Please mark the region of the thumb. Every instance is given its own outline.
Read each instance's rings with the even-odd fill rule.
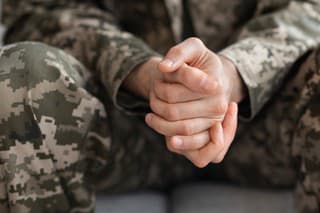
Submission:
[[[170,49],[162,61],[159,63],[158,68],[161,72],[172,72],[176,71],[179,67],[185,63],[188,64],[192,63],[197,60],[202,56],[204,51],[207,51],[207,49],[201,40],[197,38],[190,38],[186,40],[175,46]]]
[[[219,89],[219,85],[216,78],[212,77],[211,78],[208,74],[201,70],[197,68],[189,66],[190,65],[183,64],[176,72],[163,74],[165,82],[170,83],[180,83],[193,92],[196,92],[204,94],[212,94],[217,91],[218,93]]]

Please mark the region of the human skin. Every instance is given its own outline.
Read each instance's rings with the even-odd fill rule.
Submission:
[[[166,142],[169,150],[183,155],[193,162],[197,167],[203,167],[211,162],[218,163],[222,161],[230,145],[234,138],[237,126],[237,102],[240,102],[246,95],[245,87],[234,65],[227,59],[212,52],[197,38],[190,38],[170,49],[164,59],[158,58],[153,58],[136,68],[134,72],[128,77],[124,84],[125,88],[149,100],[151,108],[153,112],[146,116],[146,123],[156,131],[166,136]]]

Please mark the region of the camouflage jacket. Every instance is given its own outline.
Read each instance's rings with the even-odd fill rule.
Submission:
[[[186,15],[190,18],[193,28],[194,34],[204,41],[209,48],[231,59],[236,65],[248,89],[251,109],[250,117],[253,117],[275,93],[292,66],[300,57],[310,49],[320,44],[320,0],[200,0],[189,0],[187,9],[183,9],[183,0],[33,0],[3,0],[3,20],[9,29],[5,39],[7,43],[23,40],[37,40],[59,47],[69,52],[77,58],[89,69],[97,73],[115,103],[119,108],[120,95],[119,88],[123,80],[135,66],[153,56],[158,54],[162,54],[171,46],[183,39],[183,28]],[[127,109],[138,104],[120,104]]]

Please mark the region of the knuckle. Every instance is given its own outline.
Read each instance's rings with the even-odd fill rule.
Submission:
[[[197,159],[193,159],[193,161],[192,161],[195,166],[199,168],[203,168],[207,166],[209,164],[208,160],[207,162],[204,158],[195,158]]]
[[[166,100],[169,104],[173,104],[176,103],[176,98],[175,100],[176,95],[175,97],[174,95],[169,93],[167,96],[167,100]]]
[[[166,87],[162,88],[164,89],[163,94],[165,101],[167,101],[169,103],[173,103],[174,101],[175,96],[172,94],[172,90],[169,89],[171,88]]]
[[[171,121],[178,120],[179,118],[179,113],[176,107],[172,106],[173,105],[166,104],[165,116],[166,118],[167,119]]]
[[[227,101],[223,100],[219,99],[221,100],[219,100],[212,105],[211,110],[212,113],[218,115],[224,115],[227,111],[228,105]]]
[[[184,71],[183,72],[179,72],[179,73],[181,80],[182,80],[186,82],[191,82],[194,78],[194,76],[192,75],[189,74],[191,73]]]
[[[149,103],[151,110],[152,108],[152,111],[156,112],[157,110],[157,106],[154,99],[152,98],[151,97]]]
[[[217,164],[221,163],[224,159],[224,155],[219,155],[215,158],[214,159],[212,162],[216,164]]]
[[[187,122],[182,122],[181,127],[181,133],[182,135],[191,136],[193,132],[191,124],[190,124]]]
[[[193,43],[198,46],[204,46],[204,45],[201,39],[200,39],[196,37],[192,37],[188,38],[188,41]]]
[[[176,149],[172,146],[172,139],[171,138],[166,140],[166,145],[169,151],[176,153],[178,153]]]
[[[170,94],[169,90],[165,87],[163,87],[163,95],[165,100],[168,100],[170,96]]]
[[[183,52],[182,48],[178,46],[175,46],[171,48],[169,52],[174,55],[182,55],[183,53]]]

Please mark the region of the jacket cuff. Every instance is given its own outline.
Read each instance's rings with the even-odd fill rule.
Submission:
[[[118,109],[126,113],[127,114],[131,114],[135,115],[140,114],[144,114],[149,111],[149,105],[147,101],[142,98],[136,96],[126,91],[121,89],[121,85],[128,75],[132,72],[134,68],[150,59],[151,58],[159,55],[148,47],[143,42],[138,39],[134,38],[134,44],[130,43],[130,50],[125,50],[128,52],[118,53],[119,54],[123,54],[127,57],[122,57],[121,64],[118,71],[114,72],[110,72],[116,74],[112,78],[108,78],[109,84],[109,88],[107,88],[108,93],[112,100],[113,105]]]
[[[237,69],[246,86],[248,91],[249,97],[244,100],[239,106],[239,115],[242,120],[252,120],[255,116],[263,107],[270,98],[272,94],[275,90],[279,82],[275,83],[274,80],[280,78],[274,78],[278,75],[281,75],[281,71],[276,74],[276,68],[271,73],[269,69],[272,69],[272,65],[268,64],[270,60],[269,52],[268,51],[269,47],[259,40],[260,39],[247,38],[236,43],[230,46],[218,53],[226,57],[233,62]]]

